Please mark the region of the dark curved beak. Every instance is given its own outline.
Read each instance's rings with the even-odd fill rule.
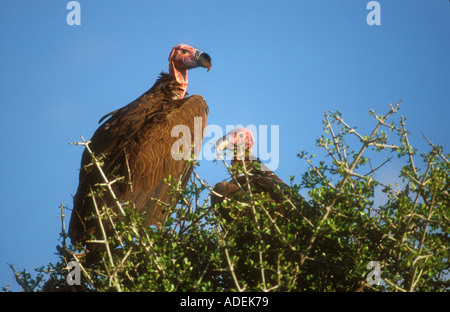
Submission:
[[[227,136],[223,136],[223,137],[217,140],[215,144],[216,151],[219,152],[220,152],[227,149],[228,145],[228,138]]]
[[[197,51],[196,56],[198,66],[206,68],[208,72],[211,68],[212,66],[212,59],[209,54],[203,52]]]

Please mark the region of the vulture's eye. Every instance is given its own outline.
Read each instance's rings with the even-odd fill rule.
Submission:
[[[188,51],[184,49],[181,49],[181,52],[183,55],[188,53]]]

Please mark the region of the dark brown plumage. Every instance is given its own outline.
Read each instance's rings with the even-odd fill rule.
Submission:
[[[223,201],[224,197],[230,199],[242,192],[238,184],[247,192],[247,183],[256,191],[260,193],[263,192],[270,194],[272,199],[278,202],[283,201],[283,196],[280,190],[287,189],[289,186],[280,179],[273,171],[267,170],[259,159],[247,159],[245,160],[238,160],[232,163],[238,165],[242,170],[245,166],[246,171],[249,173],[248,178],[244,175],[239,175],[229,181],[223,181],[216,184],[213,189],[217,193],[223,195],[221,196],[214,194],[211,195],[211,204],[214,205]]]
[[[191,165],[182,159],[178,160],[174,159],[171,149],[175,142],[191,145],[196,143],[193,154],[198,155],[203,137],[203,131],[206,126],[208,107],[203,97],[198,94],[185,98],[187,86],[187,70],[198,66],[211,68],[211,57],[187,45],[176,45],[169,56],[170,73],[161,73],[155,84],[148,91],[131,103],[103,117],[100,121],[107,120],[99,127],[91,138],[89,146],[96,157],[101,157],[104,164],[102,169],[110,181],[117,177],[124,177],[124,181],[112,184],[113,190],[121,203],[132,200],[137,210],[146,214],[146,225],[157,224],[165,218],[161,206],[157,204],[157,200],[172,205],[175,199],[168,195],[169,186],[162,180],[170,176],[184,187],[189,180],[192,170]],[[104,182],[97,168],[91,164],[93,160],[86,149],[82,156],[78,188],[74,200],[74,205],[70,223],[69,234],[72,241],[85,243],[92,234],[99,239],[98,219],[89,217],[94,213],[93,199],[89,195],[91,189],[98,189],[97,184]],[[99,206],[115,207],[115,201],[108,193],[97,199]],[[176,133],[172,134],[172,129],[178,125],[186,125],[190,130],[191,138],[184,137],[180,139],[183,134]],[[200,129],[200,141],[194,142],[194,129]],[[194,119],[198,124],[195,128]]]

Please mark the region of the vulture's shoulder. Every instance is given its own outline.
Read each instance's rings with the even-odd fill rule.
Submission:
[[[176,101],[180,101],[181,106],[185,107],[189,107],[196,115],[194,116],[207,115],[208,115],[209,111],[209,108],[207,104],[205,99],[200,95],[193,95],[181,100],[174,100]]]
[[[104,116],[100,121],[102,123],[93,135],[91,147],[98,153],[107,153],[127,142],[133,141],[139,138],[148,138],[162,135],[162,133],[153,133],[160,132],[161,128],[166,126],[174,122],[177,124],[191,124],[193,117],[200,117],[206,119],[209,110],[205,100],[201,95],[193,95],[186,98],[174,100],[168,99],[160,92],[149,92],[153,89],[151,89],[129,104]]]
[[[222,202],[224,197],[229,197],[236,193],[240,191],[240,190],[239,186],[232,182],[222,181],[214,185],[212,194],[211,195],[211,206],[213,206],[217,203],[218,203]]]

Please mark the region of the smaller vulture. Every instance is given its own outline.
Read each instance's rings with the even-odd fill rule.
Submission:
[[[213,188],[211,196],[211,205],[221,204],[225,200],[231,200],[242,195],[242,191],[247,192],[249,182],[252,192],[261,193],[263,192],[269,195],[272,200],[281,205],[279,213],[282,216],[285,210],[283,206],[285,199],[284,192],[291,192],[291,188],[257,158],[252,155],[252,150],[255,143],[254,137],[251,131],[245,128],[238,128],[229,132],[223,137],[216,142],[216,150],[220,152],[225,150],[229,150],[233,152],[233,157],[231,161],[232,166],[248,172],[248,178],[243,174],[236,174],[229,182],[225,181],[217,183]],[[304,199],[297,193],[296,207],[300,208],[308,205]],[[219,212],[226,220],[231,221],[228,213],[223,209],[219,207]]]
[[[123,177],[123,181],[112,184],[113,192],[121,203],[132,201],[139,212],[145,213],[146,219],[145,225],[159,224],[165,216],[163,207],[174,203],[174,199],[168,194],[169,186],[163,180],[171,177],[183,187],[187,184],[192,172],[192,165],[175,155],[172,147],[182,141],[182,146],[190,147],[195,144],[194,151],[183,150],[183,155],[198,155],[202,142],[193,142],[198,131],[202,140],[209,108],[201,95],[186,96],[188,84],[187,70],[198,67],[212,68],[211,56],[183,43],[172,48],[169,57],[169,73],[162,72],[152,87],[131,103],[104,116],[99,122],[104,121],[95,132],[90,141],[89,146],[95,156],[101,159],[104,173],[110,182],[118,177]],[[90,245],[86,241],[93,237],[102,238],[98,220],[92,216],[95,212],[93,199],[89,194],[100,190],[99,183],[105,183],[104,178],[92,163],[92,157],[86,149],[82,155],[78,189],[75,195],[69,230],[69,235],[73,243],[80,242],[85,245]],[[117,200],[107,193],[100,198],[96,198],[98,207],[114,207]],[[174,126],[183,126],[189,128],[191,141],[183,136],[180,140],[178,133],[173,134]],[[93,242],[88,250],[98,249]]]
[[[253,249],[260,243],[262,238],[257,234],[256,228],[257,224],[264,224],[262,217],[259,223],[239,222],[246,218],[253,220],[250,206],[243,205],[239,207],[228,205],[227,201],[232,203],[241,202],[249,204],[249,187],[255,200],[257,194],[265,193],[276,206],[265,207],[272,221],[279,225],[288,224],[291,216],[295,218],[299,216],[307,217],[311,216],[311,208],[302,196],[295,192],[272,171],[268,168],[258,159],[252,155],[252,150],[255,143],[254,137],[251,131],[245,128],[238,128],[231,131],[216,142],[216,148],[218,152],[229,150],[233,152],[233,157],[231,161],[233,178],[228,182],[220,182],[215,185],[211,193],[211,205],[217,213],[223,220],[222,229],[236,231],[232,234],[234,242],[231,252],[237,257],[234,267],[234,271],[239,280],[243,280],[247,286],[251,288],[261,284],[261,271],[260,262],[263,258],[266,268],[277,268],[278,254],[268,250],[263,255]],[[265,243],[272,248],[284,248],[277,239],[275,231],[263,238]],[[225,275],[225,283],[233,284],[231,276]],[[237,223],[239,228],[232,226]]]

